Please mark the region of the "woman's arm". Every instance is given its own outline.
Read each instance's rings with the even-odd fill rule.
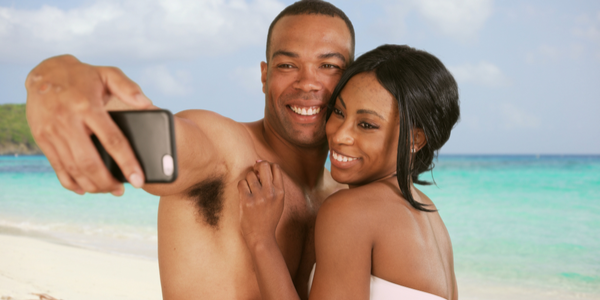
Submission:
[[[252,257],[261,294],[263,299],[299,299],[288,269],[275,237],[275,231],[284,208],[284,186],[281,171],[278,165],[262,161],[255,164],[254,170],[248,173],[245,180],[239,182],[238,187],[240,198],[240,215],[242,232]]]
[[[329,197],[319,210],[315,227],[315,235],[316,257],[317,264],[313,283],[310,295],[310,300],[319,299],[360,299],[365,300],[370,298],[371,257],[374,241],[372,226],[373,219],[372,206],[366,201],[362,201],[361,195],[354,190],[342,190]]]
[[[361,201],[351,189],[338,192],[327,199],[320,209],[317,218],[315,236],[317,266],[309,299],[360,299],[365,300],[370,298],[371,256],[373,241],[371,223],[373,218],[369,214],[369,202]],[[259,161],[254,167],[253,172],[249,172],[246,179],[239,182],[241,225],[242,231],[253,260],[260,289],[263,299],[299,299],[288,270],[275,238],[275,230],[283,210],[284,196],[281,172],[278,166]]]

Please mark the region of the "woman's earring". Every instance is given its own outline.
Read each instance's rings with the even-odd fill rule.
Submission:
[[[411,153],[415,153],[415,148],[412,148],[411,151]]]

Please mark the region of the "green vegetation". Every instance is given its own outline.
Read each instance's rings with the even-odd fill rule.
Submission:
[[[26,113],[25,104],[5,104],[0,106],[0,154],[11,154],[15,153],[20,154],[36,154],[40,152],[33,138],[26,119]]]

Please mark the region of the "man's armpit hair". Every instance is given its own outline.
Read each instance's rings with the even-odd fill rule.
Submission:
[[[205,180],[193,186],[187,196],[193,200],[198,208],[199,213],[205,222],[215,229],[218,229],[219,219],[223,209],[223,205],[224,181],[222,177],[214,177]]]

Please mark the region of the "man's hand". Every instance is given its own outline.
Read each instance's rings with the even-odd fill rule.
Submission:
[[[238,184],[238,189],[240,197],[240,217],[241,229],[249,248],[253,247],[258,243],[262,242],[269,238],[275,241],[275,231],[282,214],[284,206],[284,186],[281,171],[279,166],[265,161],[260,161],[255,164],[252,171],[248,173],[245,180],[241,180]]]
[[[144,181],[143,172],[127,140],[110,117],[105,106],[109,99],[116,97],[132,109],[144,109],[153,106],[143,94],[139,86],[124,75],[119,69],[111,67],[97,67],[82,63],[72,56],[65,55],[47,59],[34,68],[26,78],[27,100],[27,119],[34,138],[54,169],[61,184],[66,188],[79,194],[89,193],[110,192],[118,197],[124,193],[124,186],[114,179],[103,163],[90,138],[91,134],[95,134],[108,152],[112,156],[132,185],[138,188],[142,186]]]

